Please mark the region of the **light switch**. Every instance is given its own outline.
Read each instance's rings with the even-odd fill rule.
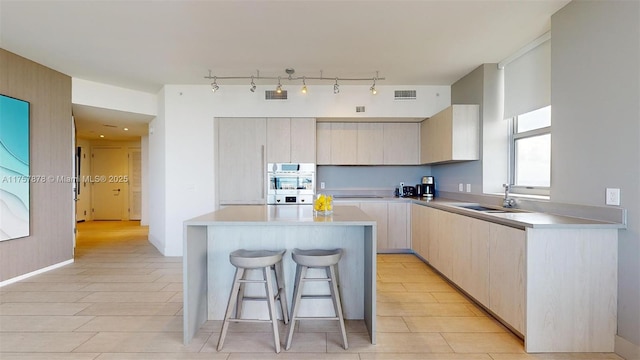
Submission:
[[[466,184],[466,192],[469,192],[467,193],[471,192],[471,184]]]
[[[463,192],[464,191],[463,188],[463,183],[459,183],[459,184],[458,188],[459,192]]]

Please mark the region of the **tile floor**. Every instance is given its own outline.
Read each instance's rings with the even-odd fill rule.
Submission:
[[[180,257],[163,257],[147,240],[147,227],[139,227],[139,222],[89,222],[78,224],[76,263],[0,288],[0,360],[44,359],[97,360],[122,359],[140,360],[189,359],[320,359],[343,360],[386,359],[490,360],[561,359],[622,359],[614,354],[524,354],[522,341],[459,293],[430,268],[412,255],[378,255],[378,344],[370,345],[363,322],[348,320],[347,327],[350,348],[346,351],[342,349],[339,333],[335,323],[301,323],[295,335],[292,349],[278,354],[273,353],[269,327],[252,324],[231,324],[222,353],[216,350],[220,321],[208,321],[188,346],[182,345],[182,266]],[[282,339],[287,328],[281,326]]]

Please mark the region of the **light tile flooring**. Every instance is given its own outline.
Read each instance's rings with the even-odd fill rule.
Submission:
[[[147,228],[139,226],[139,222],[89,222],[78,224],[79,230],[75,263],[4,287],[0,289],[0,359],[69,359],[73,360],[144,359],[329,359],[333,360],[398,359],[478,360],[573,359],[622,359],[613,354],[525,354],[521,341],[453,288],[430,268],[412,255],[378,255],[378,345],[370,345],[363,322],[348,320],[347,327],[350,348],[346,351],[342,349],[339,333],[335,323],[302,322],[296,332],[292,349],[274,354],[269,327],[252,324],[232,324],[222,352],[216,350],[220,321],[208,321],[188,346],[182,345],[182,258],[162,256],[147,240]],[[287,327],[281,326],[282,340]]]

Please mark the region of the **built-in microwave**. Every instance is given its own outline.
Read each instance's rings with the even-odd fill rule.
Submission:
[[[288,205],[312,204],[315,192],[315,169],[316,167],[314,163],[269,163],[267,166],[267,204],[280,205]]]

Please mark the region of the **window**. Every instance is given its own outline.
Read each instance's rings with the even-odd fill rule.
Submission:
[[[514,193],[541,195],[549,195],[551,164],[551,107],[547,106],[536,110],[516,116],[512,118],[510,146],[510,156],[511,168],[510,175]]]

